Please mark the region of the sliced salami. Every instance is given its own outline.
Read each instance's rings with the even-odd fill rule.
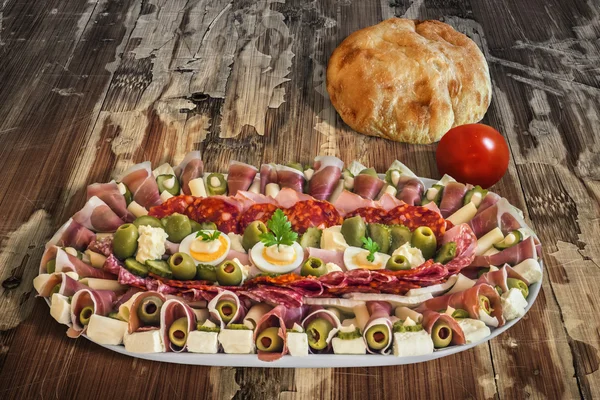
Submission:
[[[393,224],[399,224],[408,227],[411,231],[421,226],[429,226],[436,236],[437,240],[441,240],[446,230],[446,221],[437,213],[421,206],[413,206],[406,204],[394,208],[389,211],[386,218],[385,223],[392,225]]]
[[[184,214],[189,206],[193,204],[195,200],[194,196],[184,195],[181,195],[172,197],[160,205],[152,207],[149,211],[148,215],[155,217],[160,219],[175,213]]]
[[[219,231],[227,233],[239,233],[238,221],[240,214],[238,205],[233,198],[229,198],[221,196],[214,196],[205,198],[197,198],[192,205],[187,208],[186,213],[189,217],[199,223],[208,221],[215,223]]]
[[[359,208],[347,214],[346,219],[354,216],[359,215],[364,219],[366,223],[381,223],[386,220],[387,214],[386,210],[382,208],[372,207],[362,207],[364,208]]]
[[[309,227],[317,227],[324,228],[342,224],[343,220],[339,213],[332,204],[325,201],[315,200],[306,200],[298,202],[293,206],[284,211],[288,219],[292,225],[292,229],[302,235]]]
[[[243,232],[249,224],[255,221],[261,221],[266,224],[267,222],[272,216],[278,207],[276,205],[267,203],[261,204],[255,204],[249,207],[241,216],[239,222],[239,226],[240,232]]]

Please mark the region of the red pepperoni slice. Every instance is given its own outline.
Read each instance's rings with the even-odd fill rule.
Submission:
[[[329,202],[318,200],[307,200],[297,202],[295,205],[283,211],[291,223],[293,230],[301,235],[310,227],[317,227],[324,228],[342,224],[343,220],[336,208]]]
[[[190,218],[197,222],[211,222],[215,223],[219,231],[226,233],[239,233],[238,221],[240,214],[239,208],[234,204],[222,198],[216,197],[197,198],[192,205],[187,207],[186,214]]]
[[[267,222],[272,216],[278,207],[273,204],[265,203],[263,204],[255,204],[251,206],[244,212],[240,218],[239,224],[240,228],[240,233],[244,231],[248,225],[254,221],[261,221],[266,224]]]
[[[178,195],[170,198],[162,204],[150,208],[148,215],[159,218],[159,219],[177,213],[184,214],[188,206],[194,203],[195,198],[193,196],[183,195]]]
[[[374,207],[363,207],[355,210],[346,215],[346,219],[354,216],[359,215],[364,219],[366,223],[381,223],[385,220],[387,213],[385,209]]]
[[[428,226],[435,233],[437,241],[441,240],[446,230],[446,221],[437,213],[421,206],[413,206],[406,204],[396,207],[389,211],[385,220],[385,224],[399,224],[408,227],[411,231],[421,226]]]

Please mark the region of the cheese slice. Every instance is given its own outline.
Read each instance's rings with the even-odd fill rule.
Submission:
[[[493,245],[503,240],[504,236],[499,228],[495,228],[487,233],[477,240],[477,245],[475,253],[476,257],[482,255],[487,251],[492,248]]]
[[[71,324],[71,306],[68,297],[57,293],[54,293],[51,298],[50,315],[58,322],[62,324],[69,325]]]
[[[455,226],[464,223],[468,222],[475,216],[477,212],[477,208],[474,203],[470,202],[458,210],[447,218],[448,221],[452,222]]]
[[[205,183],[203,178],[199,177],[191,180],[188,183],[191,195],[197,197],[207,197],[207,195]]]
[[[218,332],[192,331],[188,333],[187,348],[189,352],[207,354],[214,354],[218,353]]]
[[[474,286],[475,284],[475,280],[470,279],[463,275],[464,274],[459,273],[457,276],[457,279],[454,285],[446,294],[450,294],[460,292],[468,289]]]
[[[426,294],[428,293],[434,295],[432,296],[437,296],[447,291],[454,286],[458,279],[458,275],[452,275],[447,281],[443,283],[424,287],[415,289],[410,289],[407,293],[408,296],[416,296]]]
[[[255,344],[253,338],[253,331],[248,329],[222,329],[218,335],[218,340],[226,354],[253,354],[255,351]]]
[[[260,192],[260,179],[255,179],[251,185],[248,190],[249,192],[259,194]]]
[[[51,274],[44,273],[36,276],[33,280],[33,286],[39,294],[42,288],[47,282],[50,278]]]
[[[539,263],[536,259],[531,258],[525,260],[513,267],[513,269],[525,279],[530,284],[538,282],[542,279],[543,273],[541,267]]]
[[[99,290],[124,291],[128,289],[128,286],[122,285],[116,280],[95,278],[83,278],[79,281],[83,284],[86,285],[92,289]]]
[[[133,200],[128,206],[127,209],[130,212],[136,217],[144,216],[148,214],[148,210]]]
[[[123,343],[127,352],[138,353],[154,353],[165,352],[165,346],[162,339],[161,334],[159,329],[149,330],[151,331],[135,332],[130,334],[126,331],[123,338]]]
[[[483,321],[467,318],[462,319],[457,319],[459,325],[462,329],[467,343],[472,343],[480,340],[490,335],[491,333],[490,329]]]
[[[124,335],[128,327],[128,323],[123,321],[95,314],[93,314],[90,318],[86,333],[91,340],[99,344],[108,345],[118,345],[122,344]]]

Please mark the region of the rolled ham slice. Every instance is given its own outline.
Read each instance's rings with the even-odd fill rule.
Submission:
[[[267,352],[260,350],[257,351],[259,360],[270,362],[280,359],[283,355],[287,353],[286,334],[286,324],[285,317],[289,310],[293,310],[282,305],[278,305],[270,311],[263,315],[256,324],[256,328],[254,331],[253,340],[256,342],[258,335],[267,328],[272,327],[278,327],[278,336],[282,339],[284,344],[281,353]]]
[[[470,265],[474,267],[481,267],[493,265],[496,266],[507,264],[514,266],[527,259],[532,258],[537,258],[536,244],[534,238],[530,236],[530,237],[515,245],[505,249],[495,254],[487,256],[482,255],[480,256],[476,256]]]
[[[484,198],[482,200],[478,208],[478,210],[476,216],[485,210],[494,205],[499,201],[501,197],[497,194],[492,192],[488,192]]]
[[[436,203],[432,201],[422,206],[427,209],[435,212],[441,215],[441,212],[439,208]]]
[[[358,194],[351,192],[347,190],[343,190],[333,204],[340,213],[340,215],[344,216],[349,213],[361,208],[370,207],[375,207],[379,208],[379,205],[374,201],[368,198],[365,198]]]
[[[368,174],[360,174],[355,176],[354,181],[354,193],[364,198],[369,199],[375,199],[385,185],[385,182],[379,178]]]
[[[442,314],[436,311],[427,310],[423,312],[423,319],[422,324],[424,329],[430,334],[436,322],[440,319],[448,324],[451,328],[453,333],[452,338],[451,345],[461,345],[466,344],[465,336],[463,331],[456,320],[450,316],[446,314]]]
[[[133,221],[135,218],[127,209],[127,205],[125,197],[121,193],[116,182],[112,181],[108,183],[95,183],[88,186],[86,192],[88,200],[95,196],[107,204],[117,216],[124,221],[129,222]]]
[[[304,185],[305,179],[303,172],[298,170],[297,169],[282,165],[276,165],[277,175],[277,181],[281,189],[288,188],[300,193],[302,193],[304,189]]]
[[[377,353],[386,355],[390,353],[391,351],[393,341],[392,328],[393,324],[390,318],[392,311],[392,305],[386,301],[369,301],[365,303],[370,316],[370,317],[363,330],[363,339],[367,348],[367,351],[372,354],[377,354]],[[366,338],[366,333],[371,327],[376,325],[383,325],[386,327],[388,334],[389,342],[385,347],[380,350],[373,350],[370,348]]]
[[[73,216],[73,220],[93,231],[98,232],[112,232],[116,231],[118,227],[124,223],[124,222],[106,203],[96,196],[92,196],[86,203],[84,207]]]
[[[162,305],[160,316],[160,332],[167,352],[182,352],[187,348],[187,344],[180,348],[172,343],[169,337],[169,330],[172,324],[177,320],[181,318],[186,318],[188,334],[196,328],[196,317],[192,309],[180,299],[169,299]]]
[[[148,209],[151,207],[161,204],[162,202],[156,181],[152,173],[151,163],[148,161],[135,165],[126,170],[122,175],[120,181],[128,187],[132,194],[134,200],[142,206]]]
[[[260,170],[260,193],[265,195],[266,185],[270,183],[277,183],[278,179],[276,167],[274,164],[262,164]]]
[[[92,231],[70,218],[65,224],[63,224],[46,245],[46,249],[52,246],[71,247],[81,250],[85,250],[91,241],[94,239],[95,235]]]
[[[174,169],[175,173],[179,179],[183,193],[187,195],[192,195],[189,186],[189,182],[192,180],[203,176],[204,167],[200,151],[193,151],[188,153],[179,165]]]
[[[235,161],[231,161],[227,177],[228,194],[231,196],[235,196],[240,191],[245,191],[249,188],[258,172],[257,168],[248,164]]]
[[[44,297],[50,297],[55,286],[60,284],[59,294],[66,296],[70,296],[74,295],[77,291],[88,288],[87,286],[82,284],[76,280],[70,277],[63,272],[58,272],[51,274],[49,278],[40,289],[39,296]]]
[[[163,302],[163,306],[166,301],[165,296],[159,292],[153,291],[146,291],[148,292],[143,292],[136,296],[130,307],[129,311],[128,326],[128,332],[131,334],[138,331],[143,330],[154,329],[158,329],[158,327],[148,327],[144,325],[138,316],[138,310],[141,306],[144,299],[148,297],[154,296],[160,298]]]
[[[301,326],[309,336],[311,333],[307,331],[308,324],[313,320],[317,318],[323,318],[327,320],[332,324],[333,328],[330,332],[326,340],[327,346],[324,350],[317,351],[309,347],[309,352],[313,354],[317,354],[330,353],[332,350],[332,345],[331,343],[333,338],[338,331],[341,326],[341,322],[335,313],[325,309],[320,306],[314,306],[310,308],[308,316],[303,320]]]
[[[398,181],[397,188],[397,193],[396,197],[406,203],[410,205],[420,205],[422,194],[423,196],[424,187],[423,183],[418,179],[414,177],[406,175],[401,175]]]
[[[79,316],[81,312],[85,307],[92,306],[95,314],[105,316],[112,311],[115,302],[117,297],[115,293],[111,291],[102,290],[82,289],[74,294],[71,301],[71,321],[72,325],[67,332],[67,335],[72,338],[76,338],[85,332],[86,327],[80,323]]]
[[[526,280],[511,267],[508,264],[497,270],[493,271],[489,271],[481,275],[481,276],[476,282],[476,284],[484,283],[494,287],[499,286],[503,293],[509,292],[507,281],[508,278],[512,278],[519,279],[529,285],[528,281]]]
[[[56,264],[56,272],[65,272],[72,271],[77,273],[80,278],[88,277],[106,279],[116,279],[115,275],[101,269],[95,268],[76,257],[66,252],[61,248],[54,246],[54,248],[47,250],[51,255],[54,251]],[[43,265],[44,271],[45,273],[45,265]]]
[[[228,325],[242,322],[244,317],[246,313],[245,306],[241,303],[239,298],[236,294],[232,292],[227,290],[223,290],[218,294],[209,302],[207,307],[210,314],[214,321],[218,321],[222,330]],[[235,304],[237,309],[234,314],[230,321],[227,323],[224,322],[216,308],[218,303],[223,300],[227,300],[231,301]]]
[[[515,207],[508,202],[505,198],[501,198],[495,204],[480,212],[468,223],[476,235],[478,239],[498,226],[505,236],[512,231],[522,228],[526,230],[529,236],[533,236],[537,245],[539,242],[536,235],[528,226]]]
[[[312,177],[309,183],[309,194],[315,198],[321,200],[327,200],[331,195],[341,176],[341,172],[344,164],[341,160],[336,157],[330,156],[319,156],[315,158],[314,167],[315,172]]]
[[[379,206],[387,211],[389,211],[395,208],[404,204],[406,204],[401,200],[396,198],[388,193],[384,193],[378,202]]]
[[[467,191],[467,185],[457,182],[449,182],[445,187],[443,193],[439,209],[440,207],[441,214],[445,219],[462,207],[463,203],[463,199]]]

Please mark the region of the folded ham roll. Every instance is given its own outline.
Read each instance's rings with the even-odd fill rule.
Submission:
[[[167,301],[164,295],[155,291],[147,291],[135,296],[135,298],[132,303],[129,310],[128,327],[128,333],[131,334],[140,331],[152,329],[158,329],[158,323],[155,325],[146,325],[139,317],[139,311],[142,306],[151,307],[151,309],[146,310],[147,314],[153,314],[158,313],[160,316],[162,307],[159,309],[154,309],[157,304],[155,302],[143,304],[146,299],[150,297],[155,297],[160,299],[160,304],[163,304]]]
[[[396,197],[406,203],[410,205],[420,205],[422,194],[423,196],[424,187],[423,183],[417,178],[407,175],[401,175],[398,181],[397,186],[397,193]]]
[[[275,361],[279,359],[285,354],[287,353],[286,336],[286,328],[291,329],[295,323],[299,322],[303,316],[305,311],[305,307],[293,308],[288,308],[282,305],[278,305],[270,311],[263,315],[256,324],[256,327],[254,331],[253,340],[256,342],[260,334],[269,328],[276,328],[278,337],[282,340],[283,344],[281,351],[273,352],[269,352],[258,349],[258,358],[263,361]]]
[[[313,354],[331,353],[332,349],[332,340],[335,335],[341,326],[341,322],[336,314],[319,306],[314,306],[310,308],[309,313],[302,321],[302,326],[309,338],[309,351]],[[322,332],[312,332],[309,325],[313,320],[321,318],[329,322],[333,328],[325,339],[325,348],[318,350],[313,348],[310,344],[312,340],[317,340],[322,339],[321,336]]]
[[[380,207],[375,201],[363,197],[357,193],[353,193],[347,190],[343,190],[337,198],[333,204],[340,213],[340,215],[344,216],[358,209],[368,207]],[[394,205],[392,208],[396,207],[395,202]]]
[[[190,331],[195,330],[196,326],[196,317],[192,309],[186,303],[179,299],[169,299],[162,306],[160,314],[160,329],[164,344],[167,352],[183,352],[186,348],[187,338]],[[174,343],[173,340],[176,340],[180,343]]]
[[[88,200],[95,196],[97,197],[110,207],[113,212],[123,221],[130,222],[135,218],[127,209],[127,205],[125,197],[121,193],[116,182],[112,181],[108,183],[95,183],[88,186],[86,192]]]
[[[209,302],[207,307],[211,316],[214,321],[218,321],[222,330],[228,325],[242,322],[246,313],[245,307],[235,293],[227,290],[223,290],[218,294]]]
[[[298,202],[313,199],[310,195],[299,192],[289,188],[284,188],[276,195],[275,200],[279,207],[284,208],[290,208]]]
[[[526,223],[520,215],[515,207],[509,203],[507,199],[501,198],[493,205],[481,211],[481,205],[478,213],[469,223],[474,233],[479,238],[497,227],[506,235],[511,232],[518,229],[527,227]],[[535,237],[534,232],[527,228],[530,234]]]
[[[258,170],[257,168],[251,165],[235,161],[232,161],[229,167],[227,179],[228,193],[231,196],[235,196],[240,191],[246,191],[253,182]]]
[[[391,352],[392,340],[392,328],[393,324],[390,318],[392,311],[392,305],[386,301],[368,301],[366,304],[370,317],[363,330],[363,338],[368,352],[372,354],[388,354]]]
[[[319,200],[327,200],[331,195],[341,176],[341,172],[344,164],[341,160],[336,157],[330,156],[319,156],[315,158],[314,167],[315,172],[312,177],[309,183],[309,194]]]
[[[106,203],[96,196],[93,196],[89,198],[84,207],[73,216],[73,220],[79,223],[89,229],[96,232],[112,232],[116,231],[118,227],[124,223],[124,222]]]
[[[304,185],[305,179],[303,172],[297,169],[282,165],[276,165],[277,175],[277,182],[281,188],[288,188],[300,193],[302,193],[304,189]]]
[[[452,336],[451,345],[461,345],[466,344],[466,341],[464,333],[462,329],[456,320],[450,316],[446,314],[442,314],[436,311],[426,310],[422,312],[423,316],[422,324],[424,329],[431,334],[434,326],[437,322],[441,320],[449,325],[452,331]]]
[[[260,170],[260,193],[265,194],[266,189],[266,185],[270,183],[278,183],[278,178],[276,166],[273,164],[262,164]]]
[[[190,181],[197,178],[202,177],[204,171],[204,167],[200,151],[192,151],[186,155],[182,162],[174,169],[175,173],[179,179],[183,193],[187,195],[191,195],[189,184]]]
[[[488,192],[484,198],[482,200],[478,208],[476,216],[485,210],[494,205],[499,201],[501,197],[497,194],[492,192]]]
[[[497,266],[507,264],[514,266],[527,259],[533,258],[537,258],[536,244],[534,238],[530,236],[530,237],[515,245],[507,248],[495,254],[486,256],[482,255],[480,256],[476,256],[470,266],[479,267],[494,265]]]
[[[481,276],[476,282],[476,284],[484,283],[492,286],[493,287],[499,287],[504,294],[509,291],[508,283],[507,278],[513,278],[518,279],[522,281],[526,284],[529,282],[526,280],[509,265],[507,264],[501,268],[497,270],[487,272],[481,275]]]
[[[439,208],[443,217],[446,218],[455,213],[459,209],[463,206],[463,199],[468,189],[466,185],[458,182],[449,182],[445,187],[443,192],[442,197]]]
[[[65,224],[63,224],[46,245],[46,249],[54,245],[64,247],[72,247],[79,250],[83,250],[87,248],[88,244],[94,239],[95,235],[92,231],[70,218]]]
[[[51,260],[55,260],[55,272],[67,272],[72,271],[77,273],[80,278],[87,277],[107,279],[115,279],[116,277],[112,274],[106,271],[96,268],[95,268],[76,257],[68,253],[58,246],[51,246],[46,249],[42,258],[40,265],[39,273],[47,273],[47,263]]]
[[[58,293],[65,296],[70,296],[74,295],[77,291],[88,288],[87,286],[82,284],[78,281],[70,277],[63,272],[56,272],[51,274],[47,281],[42,285],[39,292],[39,296],[44,297],[50,297],[52,294],[54,288],[58,285],[60,285],[59,288]]]
[[[71,326],[67,332],[67,335],[72,338],[76,338],[85,332],[86,325],[82,324],[81,319],[85,316],[88,320],[92,313],[103,316],[108,315],[112,310],[117,297],[114,291],[102,290],[82,289],[74,294],[71,301]]]
[[[375,176],[367,174],[359,174],[354,177],[354,193],[364,198],[369,199],[375,199],[386,183],[381,179]]]
[[[152,173],[150,160],[136,165],[135,165],[126,170],[122,175],[120,181],[125,184],[132,194],[134,200],[142,206],[148,209],[162,203],[157,183]]]

